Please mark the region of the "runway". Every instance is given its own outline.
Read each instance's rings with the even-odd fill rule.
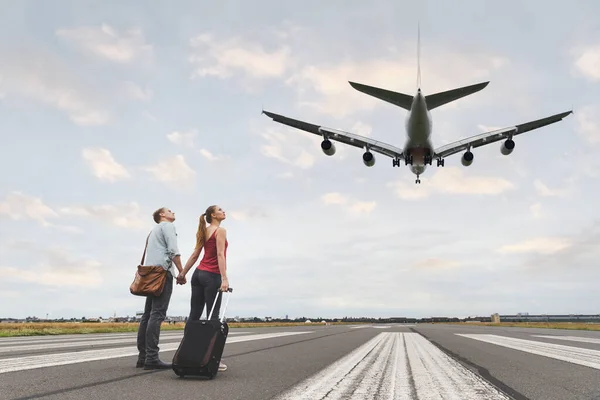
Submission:
[[[270,400],[367,399],[451,399],[472,400],[538,399],[553,400],[600,399],[600,332],[421,324],[413,325],[392,325],[307,326],[276,328],[231,329],[223,360],[230,368],[212,380],[188,377],[181,379],[171,370],[147,371],[135,367],[137,356],[134,333],[98,334],[8,338],[0,338],[0,399],[160,399],[169,398]],[[160,356],[163,361],[170,361],[182,337],[182,331],[162,331],[160,345]]]

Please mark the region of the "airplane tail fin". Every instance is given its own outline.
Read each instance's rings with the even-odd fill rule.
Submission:
[[[429,95],[425,96],[426,101],[428,110],[431,110],[438,107],[456,100],[466,96],[477,92],[485,88],[489,83],[489,81],[480,83],[450,90]]]
[[[349,81],[350,85],[357,90],[382,100],[400,107],[406,110],[410,110],[414,96],[402,93]],[[479,91],[486,87],[490,81],[485,82],[437,93],[425,96],[428,111],[433,109]]]
[[[415,96],[402,93],[349,81],[350,85],[357,90],[364,93],[400,107],[406,110],[410,110]],[[484,89],[489,83],[489,81],[480,83],[433,94],[425,96],[428,111]],[[420,92],[421,82],[420,47],[420,23],[418,29],[417,60],[417,88]]]
[[[376,87],[349,81],[350,85],[354,88],[359,91],[390,103],[400,107],[406,110],[410,110],[413,99],[413,96]]]

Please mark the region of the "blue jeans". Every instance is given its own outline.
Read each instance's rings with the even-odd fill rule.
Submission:
[[[207,310],[206,315],[208,317],[222,282],[221,279],[221,275],[206,271],[195,269],[191,279],[191,287],[192,291],[190,309],[189,320],[199,320],[206,305]],[[211,317],[212,320],[217,320],[219,317],[219,313],[221,304],[222,296],[219,296]]]

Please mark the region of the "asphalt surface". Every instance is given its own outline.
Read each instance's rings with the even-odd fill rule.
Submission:
[[[280,328],[231,329],[222,360],[230,367],[212,380],[191,377],[179,378],[172,370],[148,371],[135,367],[137,356],[134,334],[99,334],[9,338],[0,338],[0,399],[159,399],[172,398],[274,400],[303,399],[457,399],[465,400],[528,399],[560,400],[600,399],[600,332],[561,330],[419,324],[415,325],[325,326],[307,326]],[[169,363],[182,337],[183,331],[162,331],[160,345],[160,358]]]

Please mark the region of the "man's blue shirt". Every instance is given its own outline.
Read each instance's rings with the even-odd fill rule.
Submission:
[[[180,254],[177,243],[177,235],[175,227],[173,223],[166,221],[162,221],[153,228],[148,239],[148,245],[144,262],[144,266],[161,266],[167,270],[171,269],[172,276],[178,276],[174,272],[172,259],[176,256]]]

